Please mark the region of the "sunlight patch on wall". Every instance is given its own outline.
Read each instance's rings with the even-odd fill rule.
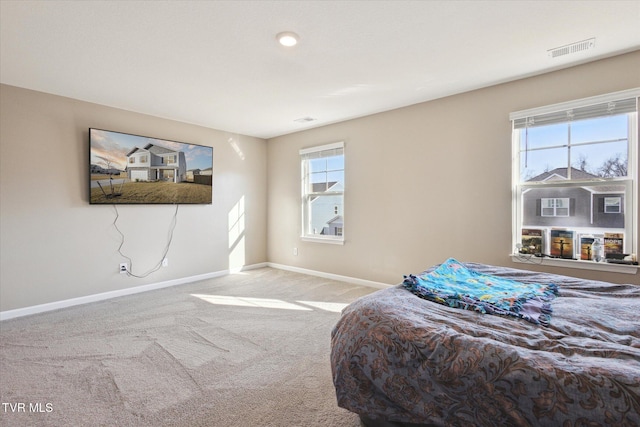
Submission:
[[[228,214],[229,244],[229,269],[233,271],[242,268],[245,264],[245,238],[244,234],[245,230],[245,207],[244,196],[242,196],[238,202],[231,209]]]
[[[229,248],[232,248],[243,235],[245,230],[245,215],[244,196],[242,196],[238,202],[231,209],[228,214],[229,242]]]
[[[228,142],[242,161],[243,160],[245,159],[245,156],[238,144],[238,143],[235,139],[230,137],[228,140]]]

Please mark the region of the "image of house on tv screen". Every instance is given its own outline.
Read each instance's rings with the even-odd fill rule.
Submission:
[[[90,204],[212,204],[213,156],[213,148],[205,146],[96,129],[89,129],[90,151]]]

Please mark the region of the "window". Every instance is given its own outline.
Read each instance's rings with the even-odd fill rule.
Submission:
[[[607,213],[621,213],[621,197],[605,197],[604,200],[604,212]]]
[[[341,142],[300,150],[302,178],[302,237],[311,240],[342,244],[344,237],[343,229],[344,225],[344,173],[345,169],[344,152],[344,143]]]
[[[625,254],[637,253],[638,244],[638,204],[637,195],[638,171],[638,130],[637,113],[640,88],[636,89],[512,113],[513,187],[513,221],[512,228],[514,248],[523,243],[523,237],[539,232],[542,237],[541,254],[553,256],[552,235],[560,230],[573,237],[570,258],[592,262],[590,258],[581,256],[582,247],[595,239],[602,243],[607,236],[621,235],[623,239],[622,249]]]
[[[541,216],[569,216],[569,198],[541,198]]]

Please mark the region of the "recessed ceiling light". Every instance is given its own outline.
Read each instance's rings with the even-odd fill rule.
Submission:
[[[297,44],[298,40],[298,36],[296,33],[290,32],[282,32],[278,34],[277,34],[276,38],[281,45],[288,47],[294,46]]]

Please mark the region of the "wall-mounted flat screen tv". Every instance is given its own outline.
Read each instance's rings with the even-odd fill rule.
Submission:
[[[213,195],[213,148],[204,146],[98,129],[89,128],[90,159],[89,166],[90,186],[90,204],[211,204]]]

